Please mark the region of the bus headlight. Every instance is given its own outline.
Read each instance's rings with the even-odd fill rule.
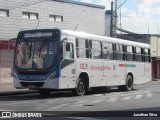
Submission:
[[[13,75],[14,80],[15,79],[19,79],[18,78],[16,74],[15,72]]]
[[[48,80],[53,80],[55,77],[57,72],[56,71],[52,73],[48,78]]]

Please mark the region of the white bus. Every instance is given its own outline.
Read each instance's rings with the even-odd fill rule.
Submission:
[[[119,39],[89,34],[86,33],[73,31],[56,29],[38,29],[34,30],[22,31],[17,35],[15,54],[13,68],[14,88],[24,88],[35,89],[39,90],[41,95],[48,95],[51,91],[56,90],[72,90],[73,93],[80,96],[85,94],[89,88],[96,90],[104,88],[110,86],[117,86],[121,90],[131,91],[133,89],[133,85],[138,84],[142,84],[151,81],[151,68],[150,49],[150,45],[136,42]]]

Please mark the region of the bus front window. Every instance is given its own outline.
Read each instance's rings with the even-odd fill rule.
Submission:
[[[18,68],[25,69],[41,69],[48,68],[56,64],[57,56],[57,41],[41,40],[37,41],[22,41],[17,43],[17,46],[15,59],[15,63]]]

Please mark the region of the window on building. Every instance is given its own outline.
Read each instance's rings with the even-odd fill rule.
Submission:
[[[76,54],[77,58],[89,58],[89,53],[88,44],[88,40],[81,38],[77,38],[76,41]]]
[[[38,13],[30,13],[30,19],[38,19]]]
[[[124,54],[123,49],[123,45],[119,44],[115,44],[115,59],[118,60],[124,60]]]
[[[49,20],[53,21],[62,22],[63,22],[63,16],[57,15],[50,15],[49,18]]]
[[[135,60],[141,62],[143,61],[142,50],[143,49],[139,47],[135,47]]]
[[[9,10],[4,9],[0,9],[0,16],[7,17],[9,17]]]
[[[102,47],[100,46],[102,46],[100,41],[92,40],[90,40],[91,48],[91,58],[94,59],[101,59],[102,57]]]
[[[113,60],[113,44],[112,43],[104,42],[103,43],[103,59]]]
[[[26,12],[22,12],[22,18],[29,19],[38,19],[38,13]]]
[[[126,46],[126,60],[129,61],[133,61],[133,47],[131,46]]]

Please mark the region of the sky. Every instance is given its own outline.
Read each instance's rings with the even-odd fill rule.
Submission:
[[[120,28],[120,22],[122,27],[121,28],[129,31],[141,34],[160,34],[160,0],[127,0],[123,6],[121,7],[121,11],[119,8],[118,13],[118,24]],[[109,10],[111,9],[110,5],[112,1],[113,0],[76,0],[74,1],[78,1],[95,4],[102,5],[106,7],[106,8],[104,9]],[[117,0],[118,2],[118,6],[122,4],[125,0]],[[121,23],[120,20],[120,10],[121,12]]]

